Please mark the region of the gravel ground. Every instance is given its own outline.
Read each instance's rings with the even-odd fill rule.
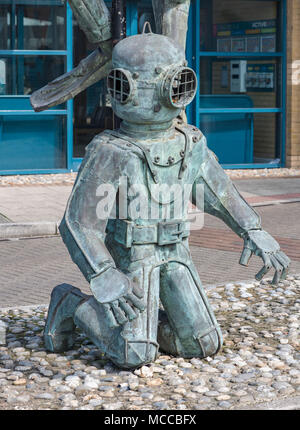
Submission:
[[[263,177],[272,178],[285,178],[300,177],[300,169],[286,168],[274,168],[272,169],[251,169],[237,170],[239,169],[225,170],[225,172],[234,180],[238,179],[259,178],[265,178]]]
[[[72,185],[74,182],[78,172],[71,172],[73,173],[59,174],[29,175],[0,176],[0,186],[25,185]],[[238,170],[234,169],[230,170],[225,170],[228,175],[233,179],[261,178],[264,177],[300,177],[300,169],[284,168],[274,168],[272,169],[250,169]]]
[[[0,317],[7,326],[7,344],[0,347],[0,409],[59,410],[92,410],[96,409],[111,410],[191,410],[246,409],[251,406],[300,395],[300,347],[299,343],[300,285],[300,276],[291,276],[275,288],[267,281],[247,283],[235,283],[213,286],[208,289],[207,294],[214,309],[224,335],[224,347],[215,357],[202,360],[177,358],[161,354],[155,362],[134,371],[122,371],[114,367],[92,343],[79,331],[73,350],[60,354],[49,353],[44,349],[42,334],[47,306],[7,309],[0,309]]]
[[[4,176],[0,176],[0,186],[27,185],[72,185],[76,178],[78,172],[71,172],[73,173],[57,174],[30,175],[18,175]]]

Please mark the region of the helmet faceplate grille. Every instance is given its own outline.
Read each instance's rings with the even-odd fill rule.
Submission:
[[[113,69],[109,74],[107,80],[107,85],[110,96],[115,100],[123,104],[129,100],[131,93],[131,86],[130,81],[123,70],[119,69]]]
[[[194,98],[197,86],[197,80],[195,74],[193,70],[188,68],[184,68],[177,72],[173,77],[171,84],[171,101],[172,105],[176,107],[180,107],[188,105]]]

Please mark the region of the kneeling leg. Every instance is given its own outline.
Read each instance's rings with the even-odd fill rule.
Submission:
[[[158,333],[158,341],[162,350],[171,354],[188,358],[195,357],[204,358],[216,354],[222,346],[222,334],[213,312],[208,302],[207,298],[196,271],[193,265],[190,267],[177,263],[171,262],[161,268],[161,287],[160,296],[165,312],[162,316],[159,326]]]
[[[126,369],[135,368],[155,360],[158,349],[157,336],[159,289],[159,268],[152,271],[150,267],[139,269],[126,275],[138,281],[144,292],[144,297],[147,304],[145,311],[137,313],[137,318],[122,325],[112,326],[106,306],[98,303],[94,297],[83,294],[79,289],[66,284],[58,286],[52,292],[44,334],[45,345],[48,350],[55,352],[71,349],[75,340],[75,329],[77,325],[109,359],[118,366]]]

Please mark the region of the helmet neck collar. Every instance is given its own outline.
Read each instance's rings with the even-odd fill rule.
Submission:
[[[120,127],[120,131],[125,134],[129,136],[144,139],[155,139],[161,137],[166,137],[171,134],[174,128],[173,120],[166,122],[162,123],[148,124],[142,124],[134,123],[123,120]]]

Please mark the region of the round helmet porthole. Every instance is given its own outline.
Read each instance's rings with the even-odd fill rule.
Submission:
[[[108,91],[111,97],[116,101],[122,104],[127,103],[130,99],[132,92],[132,87],[130,75],[125,70],[119,69],[112,69],[107,78],[107,85]]]
[[[191,103],[195,96],[197,88],[197,78],[195,73],[192,69],[188,68],[181,68],[174,73],[171,77],[169,85],[169,101],[173,107],[182,108],[186,106]]]

